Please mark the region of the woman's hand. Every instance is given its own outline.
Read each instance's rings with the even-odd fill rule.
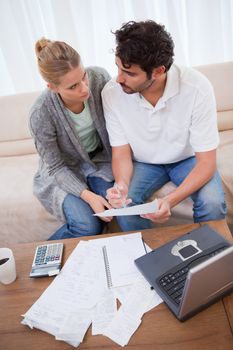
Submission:
[[[112,208],[110,204],[108,203],[106,199],[99,195],[95,194],[95,193],[85,189],[81,194],[80,197],[87,203],[88,203],[94,212],[94,213],[98,213],[103,211],[107,209],[111,209]],[[112,217],[100,217],[98,218],[106,222],[110,222],[112,219]]]

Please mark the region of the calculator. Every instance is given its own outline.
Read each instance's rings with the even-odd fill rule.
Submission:
[[[34,257],[32,265],[32,268],[29,276],[31,277],[35,277],[52,276],[59,274],[61,267],[62,258],[63,250],[63,243],[48,243],[50,244],[46,244],[37,246]]]

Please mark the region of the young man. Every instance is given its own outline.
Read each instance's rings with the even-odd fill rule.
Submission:
[[[165,222],[171,215],[171,209],[184,199],[190,196],[193,201],[193,216],[195,222],[222,219],[226,216],[226,208],[220,176],[216,170],[216,150],[219,140],[218,135],[215,99],[213,89],[208,80],[199,72],[190,68],[182,69],[173,64],[174,46],[172,39],[163,26],[152,21],[138,22],[131,22],[127,23],[114,33],[116,37],[116,64],[118,68],[118,77],[107,83],[103,90],[102,95],[107,126],[112,148],[112,168],[117,186],[110,188],[107,192],[107,197],[110,204],[116,208],[128,203],[139,204],[145,202],[152,194],[156,190],[162,187],[166,182],[171,181],[177,186],[176,190],[165,197],[158,200],[159,206],[155,213],[141,216],[125,216],[117,218],[123,231],[137,230],[151,227],[151,220],[155,222]]]

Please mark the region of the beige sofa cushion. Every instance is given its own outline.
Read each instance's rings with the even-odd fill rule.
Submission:
[[[219,63],[196,67],[196,69],[203,73],[210,81],[213,84],[217,104],[218,118],[218,127],[219,131],[228,130],[233,129],[233,62],[225,62],[223,63]]]
[[[26,139],[9,141],[6,141],[0,142],[0,157],[17,156],[25,155],[30,154],[34,154],[37,152],[36,151],[33,140],[30,138]]]
[[[0,156],[6,156],[21,155],[28,154],[36,152],[33,141],[32,141],[28,126],[28,121],[29,109],[31,108],[32,104],[40,93],[41,92],[34,92],[30,93],[20,94],[0,97],[1,114],[0,143]]]
[[[216,114],[218,114],[218,129],[221,133],[223,131],[232,130],[233,128],[233,109],[231,110],[224,111],[220,111]],[[233,100],[233,97],[232,98]]]
[[[14,243],[38,241],[45,240],[62,224],[49,214],[45,210],[32,193],[32,181],[38,165],[38,158],[37,154],[31,154],[31,155],[4,157],[0,157],[0,167],[1,171],[0,176],[1,179],[0,184],[1,204],[0,217],[0,245]]]

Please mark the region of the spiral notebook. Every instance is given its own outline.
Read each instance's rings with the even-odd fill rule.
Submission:
[[[109,288],[132,284],[142,278],[140,273],[135,265],[134,260],[141,256],[145,254],[145,250],[144,243],[142,239],[141,233],[135,233],[116,237],[119,239],[109,240],[103,247],[103,254],[106,273],[107,283]]]

